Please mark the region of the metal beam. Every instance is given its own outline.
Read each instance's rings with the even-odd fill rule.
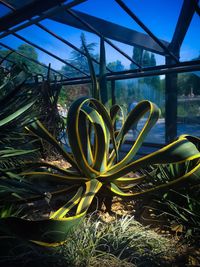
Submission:
[[[200,71],[200,60],[197,60],[193,62],[184,62],[177,64],[166,65],[151,67],[144,68],[142,71],[136,70],[132,70],[121,72],[111,73],[106,74],[108,82],[109,81],[118,80],[122,80],[136,78],[140,78],[144,77],[162,75],[172,73],[178,73],[189,72]],[[90,83],[92,79],[85,77],[77,77],[75,78],[71,78],[67,80],[68,81],[63,80],[63,84],[66,85],[72,85]]]
[[[30,18],[42,13],[43,12],[49,9],[54,7],[59,4],[60,4],[66,0],[47,0],[43,1],[39,0],[35,0],[29,4],[24,6],[18,10],[17,10],[12,13],[5,16],[0,19],[0,31],[4,31],[24,21],[25,20],[30,19]]]
[[[3,42],[0,42],[0,46],[2,46],[11,51],[12,51],[17,54],[39,65],[47,69],[49,69],[48,66],[44,65],[46,64],[40,63],[40,62],[25,55],[19,52],[7,45],[2,43]],[[52,71],[56,73],[62,77],[65,77],[67,80],[69,77],[63,74],[58,71],[55,71],[57,70],[51,68]]]
[[[0,39],[5,37],[13,33],[21,30],[38,22],[43,20],[44,19],[48,18],[63,10],[63,6],[66,8],[70,8],[81,3],[87,1],[85,0],[74,0],[74,1],[63,5],[61,6],[56,6],[56,7],[49,10],[44,13],[38,17],[32,19],[32,18],[27,22],[25,22],[11,29],[6,29],[6,31],[1,34],[0,35]]]
[[[142,33],[136,31],[102,19],[97,18],[93,16],[77,11],[73,10],[74,13],[85,21],[89,23],[90,25],[94,25],[95,29],[102,35],[107,38],[118,41],[131,46],[137,46],[141,47],[146,50],[159,54],[163,55],[165,54],[162,48],[150,37],[146,34]],[[93,31],[68,14],[60,11],[60,12],[50,18],[58,22],[72,26],[86,31],[93,32]],[[163,40],[159,40],[166,46],[170,44]]]
[[[116,89],[115,84],[115,80],[112,80],[111,83],[111,96],[112,106],[116,104],[116,99],[115,92],[116,94],[115,89]]]
[[[177,136],[177,118],[178,94],[178,89],[177,82],[178,74],[176,73],[167,73],[165,77],[165,143],[169,143],[175,140]],[[173,63],[172,59],[168,57],[166,57],[166,64],[170,64]]]
[[[182,7],[177,24],[173,35],[172,40],[169,46],[170,50],[174,52],[175,54],[179,56],[179,52],[184,39],[190,24],[193,16],[195,12],[195,7],[192,0],[184,0]]]
[[[119,5],[134,21],[150,36],[165,52],[165,53],[169,55],[178,63],[179,60],[178,59],[164,44],[160,41],[146,25],[134,14],[122,0],[115,0]]]
[[[79,72],[88,77],[89,75],[83,71],[71,64],[65,60],[62,59],[49,51],[38,45],[28,40],[22,36],[16,33],[13,33],[14,36],[20,39],[34,47],[51,56],[52,57],[65,64]]]

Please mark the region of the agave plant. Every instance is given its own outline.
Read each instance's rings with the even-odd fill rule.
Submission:
[[[199,139],[194,137],[186,136],[182,136],[172,143],[157,151],[142,158],[137,159],[136,154],[141,146],[145,138],[158,119],[160,112],[157,106],[151,102],[146,100],[141,102],[130,112],[128,116],[123,122],[120,131],[114,131],[114,126],[117,115],[122,109],[117,105],[113,106],[110,111],[97,99],[102,98],[101,89],[95,76],[93,68],[89,57],[89,63],[92,79],[92,86],[94,98],[81,98],[75,101],[71,106],[68,113],[67,122],[67,134],[71,152],[67,152],[65,148],[52,136],[40,121],[36,121],[26,128],[29,132],[54,146],[57,150],[71,165],[71,169],[65,169],[43,162],[27,162],[24,167],[24,171],[20,175],[25,180],[39,186],[40,182],[45,181],[53,185],[62,185],[64,189],[69,191],[69,186],[72,186],[74,194],[72,198],[63,206],[51,213],[50,218],[46,220],[30,221],[17,218],[3,218],[0,222],[0,228],[5,233],[19,236],[43,245],[55,245],[60,244],[67,239],[67,235],[72,228],[78,224],[86,214],[95,196],[106,189],[109,193],[124,197],[134,197],[148,193],[157,190],[171,187],[182,181],[198,178],[200,174],[200,164]],[[170,181],[161,183],[158,185],[149,182],[149,178],[155,172],[155,168],[149,173],[140,174],[141,170],[151,166],[155,166],[172,163],[179,165],[187,161],[192,161],[196,163],[185,173],[179,176],[173,177]],[[128,131],[148,113],[148,118],[137,138],[124,158],[120,158],[120,150],[125,141]],[[126,177],[132,171],[132,177]],[[100,77],[106,77],[101,73]]]
[[[65,150],[45,128],[39,121],[34,122],[29,128],[32,133],[52,144],[73,167],[69,170],[65,170],[47,163],[27,163],[26,168],[30,170],[20,174],[27,180],[35,184],[42,181],[46,181],[51,184],[63,184],[67,189],[69,185],[74,185],[73,190],[76,190],[73,197],[63,206],[59,209],[52,213],[49,220],[37,221],[28,221],[17,218],[6,218],[1,220],[0,225],[9,225],[9,231],[40,243],[40,244],[55,243],[65,240],[68,232],[84,217],[92,202],[93,198],[105,188],[113,194],[123,197],[134,197],[163,188],[168,188],[180,182],[198,178],[200,174],[200,165],[199,161],[200,155],[197,145],[199,144],[199,139],[187,136],[182,136],[177,140],[165,147],[151,154],[139,159],[134,158],[144,139],[159,117],[159,109],[152,103],[148,101],[141,101],[128,116],[118,133],[115,133],[113,125],[114,121],[106,109],[98,100],[81,98],[74,102],[69,110],[67,121],[67,130],[71,153],[66,152]],[[138,175],[141,169],[153,165],[173,163],[182,164],[186,161],[195,161],[196,163],[185,173],[178,177],[172,178],[168,183],[164,182],[156,186],[149,182],[149,175]],[[118,157],[119,151],[125,140],[125,137],[133,123],[137,123],[146,113],[150,113],[148,119],[138,137],[125,157],[119,160]],[[77,205],[74,216],[68,218],[68,213]],[[136,173],[131,177],[125,177],[128,172]],[[40,171],[33,171],[36,167],[40,167]],[[112,110],[112,117],[117,113]],[[115,106],[115,111],[119,110]],[[30,229],[34,228],[34,232]]]

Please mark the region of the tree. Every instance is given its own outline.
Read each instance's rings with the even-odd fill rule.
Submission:
[[[159,105],[162,103],[163,93],[163,92],[159,76],[151,76],[153,77],[148,77],[135,79],[129,83],[128,89],[129,91],[128,95],[130,96],[133,95],[138,101],[143,99],[147,99],[151,100],[155,102]],[[142,49],[143,48],[137,47],[133,47],[133,52],[132,59],[142,66],[143,67],[149,67],[156,66],[156,59],[154,54]],[[136,69],[137,67],[132,63],[131,62],[130,69]]]
[[[125,103],[126,101],[126,97],[127,91],[125,87],[126,87],[126,83],[125,85],[124,81],[116,81],[115,86],[115,96],[117,100],[117,103]],[[124,65],[119,60],[115,60],[117,61],[109,62],[107,65],[107,66],[110,70],[115,72],[122,71],[125,69]],[[110,92],[110,97],[111,95],[111,85],[112,84],[108,83],[108,92]]]
[[[71,58],[67,61],[82,71],[89,73],[89,69],[87,57],[81,53],[75,50],[74,49],[71,53]],[[88,44],[85,36],[82,32],[80,37],[82,41],[83,40],[86,45],[89,52],[92,57],[98,60],[100,55],[94,54],[95,46],[96,48],[96,43],[93,42]],[[80,76],[80,72],[76,71],[76,70],[69,66],[66,65],[62,67],[62,73],[67,75],[71,77],[75,77]],[[94,65],[96,73],[98,72],[99,68],[99,67],[95,62]],[[82,43],[79,49],[84,53],[85,52],[84,48]]]
[[[144,50],[140,47],[133,47],[133,53],[132,58],[134,61],[140,65],[142,65],[143,51]],[[130,64],[130,69],[135,69],[138,67],[133,63]]]
[[[36,74],[46,74],[46,72],[43,67],[35,63],[30,60],[19,55],[13,52],[8,58],[18,64],[25,64],[28,68],[31,73]],[[27,44],[21,44],[17,49],[18,52],[33,59],[38,61],[38,55],[35,49],[31,46]],[[7,50],[1,50],[0,53],[1,56],[4,57],[11,51]],[[6,63],[6,67],[9,67],[13,64],[7,61]]]
[[[117,60],[112,62],[111,62],[107,64],[107,66],[110,70],[115,72],[119,71],[123,71],[125,68],[121,62],[122,61]]]
[[[151,58],[149,52],[145,50],[142,60],[142,65],[143,67],[147,67],[150,66]]]
[[[149,65],[152,66],[156,66],[156,61],[155,56],[152,52],[150,58],[149,64],[150,63]]]
[[[186,96],[191,94],[192,92],[195,95],[200,95],[200,78],[199,76],[195,74],[195,72],[193,73],[187,73],[179,74],[178,77],[178,95],[184,95]]]

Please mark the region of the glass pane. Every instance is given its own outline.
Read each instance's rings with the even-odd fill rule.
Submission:
[[[178,135],[185,134],[190,134],[196,136],[200,136],[200,72],[194,72],[190,73],[186,73],[180,74],[178,76],[178,105],[177,110],[178,116],[177,121]]]
[[[49,34],[38,27],[36,26],[30,26],[18,32],[23,37],[48,51],[54,55],[59,57],[64,60],[67,59],[71,49]],[[61,69],[64,64],[64,63],[43,52],[39,50],[38,49],[39,56],[41,61],[45,63],[47,66],[50,62],[51,63],[53,68],[57,69]]]
[[[185,38],[181,47],[180,54],[180,60],[183,61],[187,61],[197,59],[199,56],[200,58],[200,37],[199,39],[200,33],[200,19],[198,15],[196,14],[194,14],[194,15],[189,28],[186,34]]]
[[[63,38],[82,51],[84,51],[81,41],[81,37],[83,34],[85,39],[89,50],[92,57],[98,61],[99,61],[99,37],[94,34],[81,30],[75,28],[67,25],[49,20],[46,20],[42,22],[44,26]],[[77,51],[64,44],[65,50],[68,51],[66,55],[66,59],[77,66],[77,67],[81,68],[84,72],[89,73],[88,63],[86,57],[81,54]],[[94,65],[96,73],[98,74],[99,70],[99,66],[98,64],[94,62]],[[74,73],[74,76],[80,76],[80,74]],[[58,48],[59,46],[61,44],[58,44]],[[57,42],[61,43],[60,41]]]
[[[106,20],[119,25],[135,30],[140,32],[144,32],[140,26],[122,10],[118,4],[113,0],[106,1],[98,0],[94,0],[92,1],[87,1],[81,4],[80,4],[74,8],[75,10],[83,12],[95,17]]]
[[[83,84],[81,85],[63,85],[59,95],[58,104],[59,113],[65,118],[67,117],[67,115],[69,108],[73,101],[74,101],[79,98],[84,96],[88,97],[89,95],[90,88],[90,84]],[[69,147],[68,139],[66,133],[66,131],[65,130],[62,134],[61,132],[61,141],[67,150],[67,151],[71,152],[70,145]]]
[[[78,98],[85,96],[89,96],[90,88],[90,84],[84,84],[80,85],[63,85],[60,93],[58,102],[61,106],[66,108],[68,110],[72,102],[76,100]]]
[[[169,42],[171,41],[182,6],[183,0],[170,0],[166,1],[150,0],[152,1],[146,0],[127,0],[123,2],[134,12],[134,13],[157,37],[161,39]]]
[[[0,17],[2,17],[12,12],[11,9],[10,9],[4,5],[0,3]]]
[[[133,47],[132,50],[132,56],[131,56],[135,61],[136,62],[140,64],[140,66],[144,67],[151,67],[159,65],[161,65],[165,64],[165,59],[163,56],[153,53],[150,52],[143,49],[139,47]],[[134,69],[136,68],[134,64],[131,64],[130,67],[130,69]]]
[[[124,56],[119,52],[111,46],[105,42],[106,57],[107,65],[112,71],[117,71],[128,70],[130,67],[131,61]],[[131,53],[132,47],[112,40],[109,40],[113,43],[119,48],[123,51],[126,51],[126,55],[127,53],[129,57],[131,57]]]
[[[22,54],[40,62],[47,66],[50,62],[51,63],[51,67],[55,69],[60,69],[60,64],[56,59],[52,61],[52,57],[49,56],[37,49],[28,44],[25,44],[24,42],[17,38],[13,36],[9,36],[2,39],[2,43],[6,44],[10,47],[14,49]],[[23,57],[14,53],[12,53],[9,57],[9,59],[13,60],[14,62],[25,63],[33,74],[42,74],[46,75],[47,71],[46,68],[42,67],[42,66],[35,63],[30,60]],[[3,47],[2,48],[1,53],[4,53],[8,50]]]
[[[154,77],[149,77],[133,79],[121,81],[116,81],[116,89],[115,93],[116,97],[116,102],[121,105],[125,107],[128,113],[132,108],[135,104],[143,100],[149,100],[156,104],[161,110],[161,116],[158,121],[156,125],[153,127],[144,141],[148,143],[155,143],[164,144],[165,142],[165,85],[165,81],[164,76],[152,76]],[[147,116],[145,116],[138,122],[136,131],[129,131],[128,137],[128,141],[135,140],[139,133],[142,129],[147,119]],[[121,126],[119,122],[118,127]]]

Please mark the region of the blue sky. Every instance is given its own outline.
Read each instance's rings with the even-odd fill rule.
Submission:
[[[170,41],[173,35],[183,0],[123,0],[130,8],[151,30],[156,36],[163,40]],[[98,17],[141,32],[145,32],[118,6],[118,4],[113,0],[89,0],[79,5],[75,9]],[[31,26],[19,32],[21,35],[43,47],[62,58],[66,59],[70,58],[72,49],[71,49],[40,29],[36,26]],[[200,20],[199,15],[195,14],[182,46],[181,53],[181,61],[189,60],[196,57],[200,54]],[[76,46],[80,47],[80,38],[81,30],[46,19],[41,23],[58,34],[65,38]],[[130,62],[109,46],[106,45],[107,62],[119,60],[129,69]],[[39,60],[47,65],[50,62],[55,69],[60,69],[63,64],[39,51],[38,50]],[[11,36],[2,39],[1,41],[16,49],[22,42],[18,38]],[[93,34],[86,32],[85,33],[88,43],[93,42],[97,43],[95,50],[97,54],[99,51],[99,38]],[[132,47],[130,46],[112,41],[129,55],[132,56]],[[9,11],[0,4],[0,13],[1,17]],[[156,56],[157,62],[159,64],[164,64],[164,57],[160,56]]]

